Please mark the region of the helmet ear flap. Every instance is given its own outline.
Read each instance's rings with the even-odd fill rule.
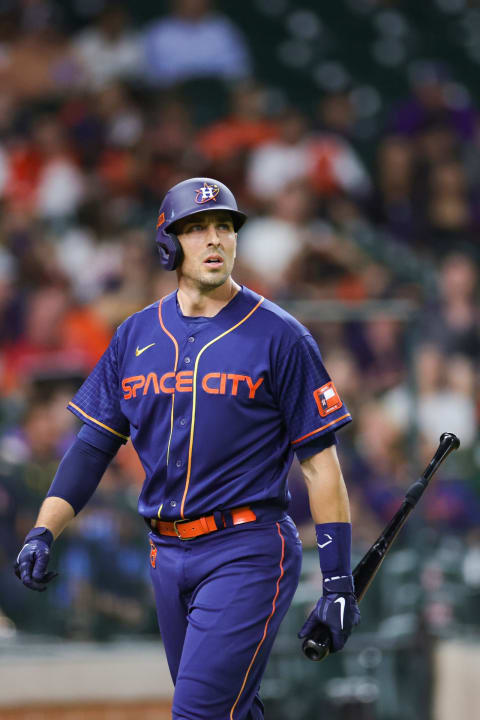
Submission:
[[[174,270],[179,266],[183,258],[183,252],[178,238],[175,234],[159,230],[157,233],[156,242],[159,253],[162,266],[166,270]]]

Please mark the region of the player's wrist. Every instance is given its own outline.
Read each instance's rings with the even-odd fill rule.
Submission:
[[[33,540],[41,540],[47,544],[50,548],[54,540],[54,537],[51,531],[47,528],[43,526],[39,526],[31,529],[24,539],[24,545]]]
[[[335,522],[333,523],[322,523],[315,526],[320,566],[324,580],[328,578],[338,577],[342,578],[351,576],[351,544],[352,530],[351,523],[343,522]]]
[[[323,596],[331,594],[341,594],[343,595],[355,593],[355,589],[353,576],[351,574],[347,575],[326,577],[323,578]]]

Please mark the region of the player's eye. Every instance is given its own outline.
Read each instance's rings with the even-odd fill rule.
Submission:
[[[223,222],[219,223],[217,227],[221,230],[227,232],[229,232],[233,230],[233,227],[231,223],[227,221],[228,222]]]
[[[187,225],[186,232],[187,233],[198,232],[202,232],[200,231],[204,230],[204,226],[200,224],[196,224],[188,226]]]

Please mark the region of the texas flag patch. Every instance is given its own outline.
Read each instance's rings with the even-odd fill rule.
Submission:
[[[334,383],[330,381],[313,392],[320,416],[324,417],[333,412],[341,408],[343,404],[335,388]]]

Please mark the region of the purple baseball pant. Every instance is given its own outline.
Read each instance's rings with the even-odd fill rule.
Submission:
[[[276,634],[293,598],[299,579],[301,564],[301,543],[293,521],[282,511],[270,509],[257,513],[257,522],[235,526],[190,540],[149,533],[152,544],[151,574],[155,595],[159,625],[175,690],[172,711],[172,720],[261,720],[264,716],[258,690]]]

